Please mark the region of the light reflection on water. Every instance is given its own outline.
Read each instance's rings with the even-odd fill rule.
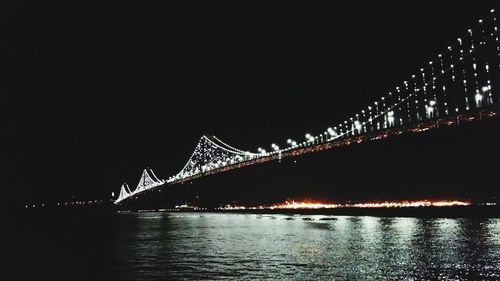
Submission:
[[[300,216],[268,215],[179,213],[132,214],[119,216],[119,229],[114,246],[117,263],[113,270],[115,277],[120,280],[148,280],[239,279],[270,280],[281,279],[304,280],[318,279],[329,280],[432,279],[488,279],[495,280],[500,278],[500,220],[391,218],[341,216],[328,220],[321,216]]]

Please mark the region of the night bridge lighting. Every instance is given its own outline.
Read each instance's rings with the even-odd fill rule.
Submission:
[[[497,12],[492,9],[487,17],[478,21],[475,27],[467,30],[465,34],[428,61],[415,72],[379,99],[370,103],[344,120],[333,124],[321,133],[317,134],[308,133],[301,136],[291,136],[281,142],[276,141],[270,145],[261,145],[256,152],[252,152],[238,149],[224,142],[215,136],[202,136],[195,147],[193,153],[180,171],[164,180],[157,177],[151,169],[145,169],[136,188],[132,191],[127,184],[123,184],[115,204],[119,204],[130,198],[137,197],[146,192],[154,190],[161,186],[181,183],[205,176],[251,165],[338,147],[395,136],[405,133],[416,133],[447,126],[493,117],[498,110],[500,94],[500,44],[498,28]]]

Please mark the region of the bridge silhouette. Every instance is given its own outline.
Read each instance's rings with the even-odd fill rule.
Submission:
[[[373,102],[350,117],[318,134],[305,134],[305,140],[288,139],[282,144],[271,144],[270,151],[260,148],[255,152],[240,150],[224,142],[215,136],[201,136],[192,154],[180,172],[171,176],[166,180],[158,178],[150,168],[144,169],[137,187],[132,191],[125,182],[122,186],[115,204],[120,204],[166,185],[174,185],[202,177],[265,162],[279,160],[286,157],[293,157],[312,152],[317,152],[355,144],[388,138],[404,134],[412,134],[434,129],[490,118],[496,115],[500,101],[500,44],[498,30],[498,12],[492,9],[488,16],[477,21],[476,25],[429,61],[406,80],[378,100]]]

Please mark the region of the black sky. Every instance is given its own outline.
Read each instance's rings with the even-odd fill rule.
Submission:
[[[251,150],[292,137],[298,139],[306,133],[321,132],[382,95],[406,78],[491,9],[498,6],[498,1],[451,1],[360,1],[292,4],[285,2],[272,4],[251,2],[235,4],[197,3],[174,4],[163,1],[155,3],[115,1],[12,1],[0,8],[0,105],[2,155],[0,163],[0,200],[3,204],[68,198],[73,195],[99,197],[117,190],[124,180],[133,187],[143,167],[150,166],[165,178],[181,169],[202,134],[213,134],[239,148]]]

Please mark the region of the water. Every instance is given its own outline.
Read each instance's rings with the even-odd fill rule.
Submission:
[[[235,214],[186,213],[140,213],[98,216],[82,215],[51,216],[47,215],[29,216],[16,220],[14,231],[1,240],[2,254],[1,280],[282,280],[423,280],[454,280],[473,279],[500,280],[500,219],[446,219],[306,216]]]

